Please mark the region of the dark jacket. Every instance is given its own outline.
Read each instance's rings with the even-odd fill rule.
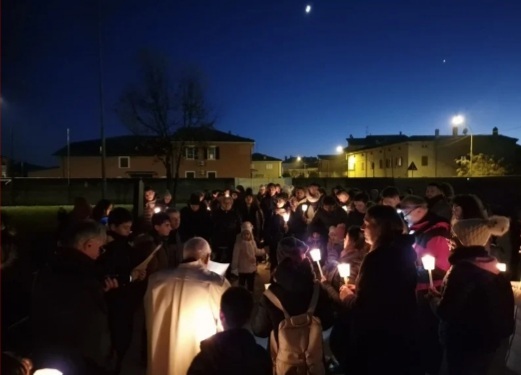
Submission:
[[[30,317],[34,335],[36,352],[49,351],[55,351],[71,358],[81,358],[94,363],[101,367],[107,366],[111,348],[110,335],[107,314],[107,309],[101,278],[98,274],[95,261],[79,251],[71,249],[63,249],[52,259],[50,263],[39,271],[35,279],[32,298],[32,313]]]
[[[238,206],[238,213],[241,218],[242,222],[250,222],[253,226],[253,232],[254,238],[257,244],[259,244],[262,237],[264,221],[263,212],[257,204],[252,204],[249,208],[245,202],[241,202]]]
[[[236,239],[237,234],[241,233],[241,219],[238,213],[234,210],[225,211],[220,208],[213,213],[212,222],[213,220],[213,229],[212,244],[213,248],[221,247],[225,247],[233,249]]]
[[[441,301],[433,301],[434,312],[440,317],[440,337],[445,346],[453,350],[457,349],[476,350],[480,352],[494,351],[499,347],[501,340],[513,333],[514,327],[514,297],[509,281],[499,272],[495,258],[490,257],[484,247],[461,247],[455,249],[449,260],[452,266],[443,285]]]
[[[311,222],[308,227],[308,236],[315,232],[319,233],[323,242],[327,242],[328,238],[329,229],[332,225],[336,227],[339,224],[345,224],[347,230],[348,219],[348,215],[340,206],[336,206],[333,212],[327,212],[324,208],[320,208],[313,218]]]
[[[427,199],[429,211],[436,215],[441,217],[447,221],[450,221],[452,216],[452,207],[443,195],[439,195],[430,199]]]
[[[188,239],[198,236],[202,237],[209,241],[212,234],[211,216],[209,211],[200,207],[197,211],[193,211],[188,205],[180,210],[181,223],[179,229],[181,240],[184,244]]]
[[[245,329],[233,329],[218,333],[208,339],[201,342],[201,351],[194,359],[187,373],[189,375],[211,375],[215,374],[238,375],[248,374],[255,375],[268,375],[272,374],[272,365],[267,351],[257,344],[252,334]]]
[[[346,229],[349,229],[349,227],[354,226],[362,226],[364,221],[365,214],[360,212],[355,209],[352,209],[348,214]]]
[[[378,247],[367,254],[362,263],[356,285],[356,295],[345,302],[346,310],[335,324],[331,337],[331,349],[343,366],[346,373],[353,374],[411,374],[417,357],[414,351],[416,335],[417,312],[415,291],[417,276],[415,263],[416,255],[412,247],[413,240],[412,236],[400,236],[392,243]]]
[[[307,259],[298,263],[294,263],[289,258],[279,264],[274,274],[273,281],[269,288],[277,297],[290,316],[300,315],[306,312],[309,306],[313,292],[314,282],[314,276],[311,265]],[[268,337],[273,330],[278,331],[278,327],[280,323],[284,318],[284,313],[272,304],[265,295],[263,295],[256,310],[252,319],[252,329],[255,335],[261,337]],[[326,330],[332,326],[334,317],[333,301],[329,296],[325,289],[321,288],[319,297],[314,316],[319,317],[323,329]]]

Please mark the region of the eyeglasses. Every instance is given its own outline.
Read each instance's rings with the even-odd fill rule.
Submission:
[[[411,208],[410,207],[407,211],[404,207],[401,212],[405,218],[406,217],[410,215],[410,214],[419,208],[420,208],[420,206],[416,206]]]

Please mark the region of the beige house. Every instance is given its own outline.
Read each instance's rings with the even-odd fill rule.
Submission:
[[[254,144],[253,140],[206,127],[186,129],[183,134],[184,144],[179,172],[180,178],[218,178],[251,177],[251,163]],[[166,177],[166,170],[163,164],[155,155],[156,139],[152,137],[134,136],[121,136],[106,138],[106,178],[152,177],[162,178]],[[71,143],[69,148],[64,147],[53,154],[59,158],[60,167],[31,173],[29,177],[94,178],[101,178],[101,160],[100,149],[101,143],[99,139]]]
[[[328,155],[318,155],[318,171],[319,177],[327,178],[330,177],[347,177],[347,168],[346,157],[344,153],[340,154]]]
[[[284,161],[282,161],[282,167],[283,175],[287,177],[314,177],[314,176],[318,177],[319,170],[318,167],[319,165],[318,158],[314,157],[309,157],[292,156],[288,157],[285,157]]]
[[[397,178],[410,177],[457,177],[457,168],[456,159],[468,157],[470,150],[471,136],[467,134],[459,135],[456,128],[452,135],[440,135],[438,130],[431,136],[384,135],[380,136],[368,136],[364,138],[347,138],[348,144],[345,155],[347,166],[347,176],[356,178],[365,177],[393,177]],[[494,128],[490,135],[477,134],[472,136],[474,156],[480,153],[504,159],[505,163],[512,165],[516,164],[517,153],[520,147],[517,143],[517,139],[498,134],[498,129]]]
[[[282,160],[274,157],[259,153],[254,153],[252,156],[251,172],[252,178],[257,178],[276,179],[282,177]]]

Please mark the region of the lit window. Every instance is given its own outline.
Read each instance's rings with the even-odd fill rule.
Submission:
[[[217,158],[217,148],[214,146],[210,146],[212,147],[208,147],[207,152],[207,159],[210,160],[216,160]]]
[[[350,171],[354,171],[356,166],[355,160],[356,162],[356,157],[353,155],[352,155],[348,157],[348,170]]]
[[[266,164],[266,169],[271,170],[273,169],[273,164]]]
[[[401,167],[403,165],[403,161],[402,157],[397,157],[396,160],[396,165],[397,167]]]

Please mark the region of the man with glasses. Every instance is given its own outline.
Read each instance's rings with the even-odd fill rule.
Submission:
[[[415,238],[414,248],[417,254],[418,276],[418,283],[417,290],[421,329],[422,353],[424,369],[427,374],[438,374],[440,370],[442,357],[442,351],[438,335],[438,319],[432,312],[428,302],[425,297],[429,290],[430,285],[428,271],[424,270],[422,264],[422,257],[429,254],[435,258],[435,268],[432,272],[435,288],[441,287],[444,277],[450,266],[448,258],[450,252],[448,239],[450,238],[450,224],[443,218],[429,211],[427,201],[422,197],[411,195],[404,198],[401,203],[403,217],[409,226],[410,232]]]

